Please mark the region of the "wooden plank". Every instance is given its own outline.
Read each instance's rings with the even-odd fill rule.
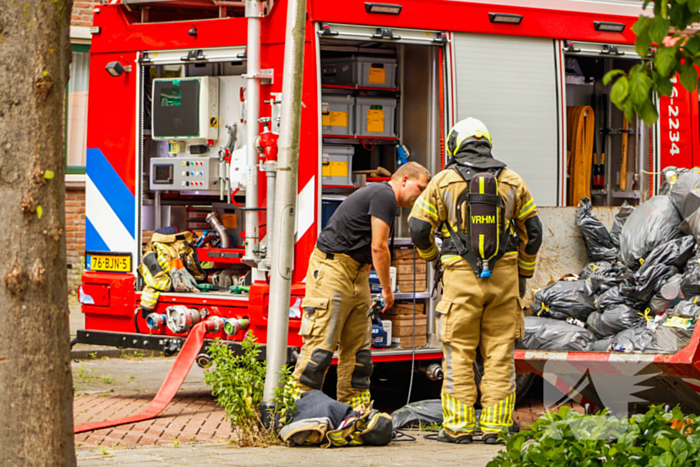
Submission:
[[[392,334],[392,344],[399,344],[403,348],[411,348],[413,339],[412,336],[408,336],[394,337]],[[415,335],[415,347],[423,347],[427,345],[427,335],[424,334],[420,335]]]
[[[424,278],[423,282],[419,281],[415,282],[411,281],[397,281],[398,288],[401,293],[424,292],[428,289]]]

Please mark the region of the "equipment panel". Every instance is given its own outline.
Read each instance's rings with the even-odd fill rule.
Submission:
[[[164,191],[197,191],[218,190],[218,157],[182,157],[166,158],[162,157],[150,159],[150,189]]]

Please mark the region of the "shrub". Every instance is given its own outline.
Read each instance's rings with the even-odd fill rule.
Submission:
[[[259,360],[260,346],[250,332],[242,342],[242,354],[236,355],[218,338],[208,351],[212,359],[212,365],[205,370],[205,383],[212,388],[212,394],[216,397],[218,405],[224,408],[233,429],[238,431],[237,443],[241,446],[257,446],[278,443],[277,426],[268,430],[262,424],[259,409],[263,394],[266,371],[266,361]],[[287,387],[292,372],[285,366],[280,372],[280,385],[275,391],[274,401],[278,404],[276,414],[283,419],[294,411],[294,399]]]

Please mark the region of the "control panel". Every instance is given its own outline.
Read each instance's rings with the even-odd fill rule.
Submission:
[[[187,191],[219,191],[218,156],[212,157],[195,157],[151,158],[150,163],[150,190]]]

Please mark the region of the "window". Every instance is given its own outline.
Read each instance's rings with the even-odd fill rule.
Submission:
[[[86,44],[72,44],[73,55],[70,67],[70,76],[67,88],[65,106],[65,136],[66,144],[67,174],[85,174],[87,126],[87,121],[89,70],[89,62],[90,58],[89,51],[90,46]]]

